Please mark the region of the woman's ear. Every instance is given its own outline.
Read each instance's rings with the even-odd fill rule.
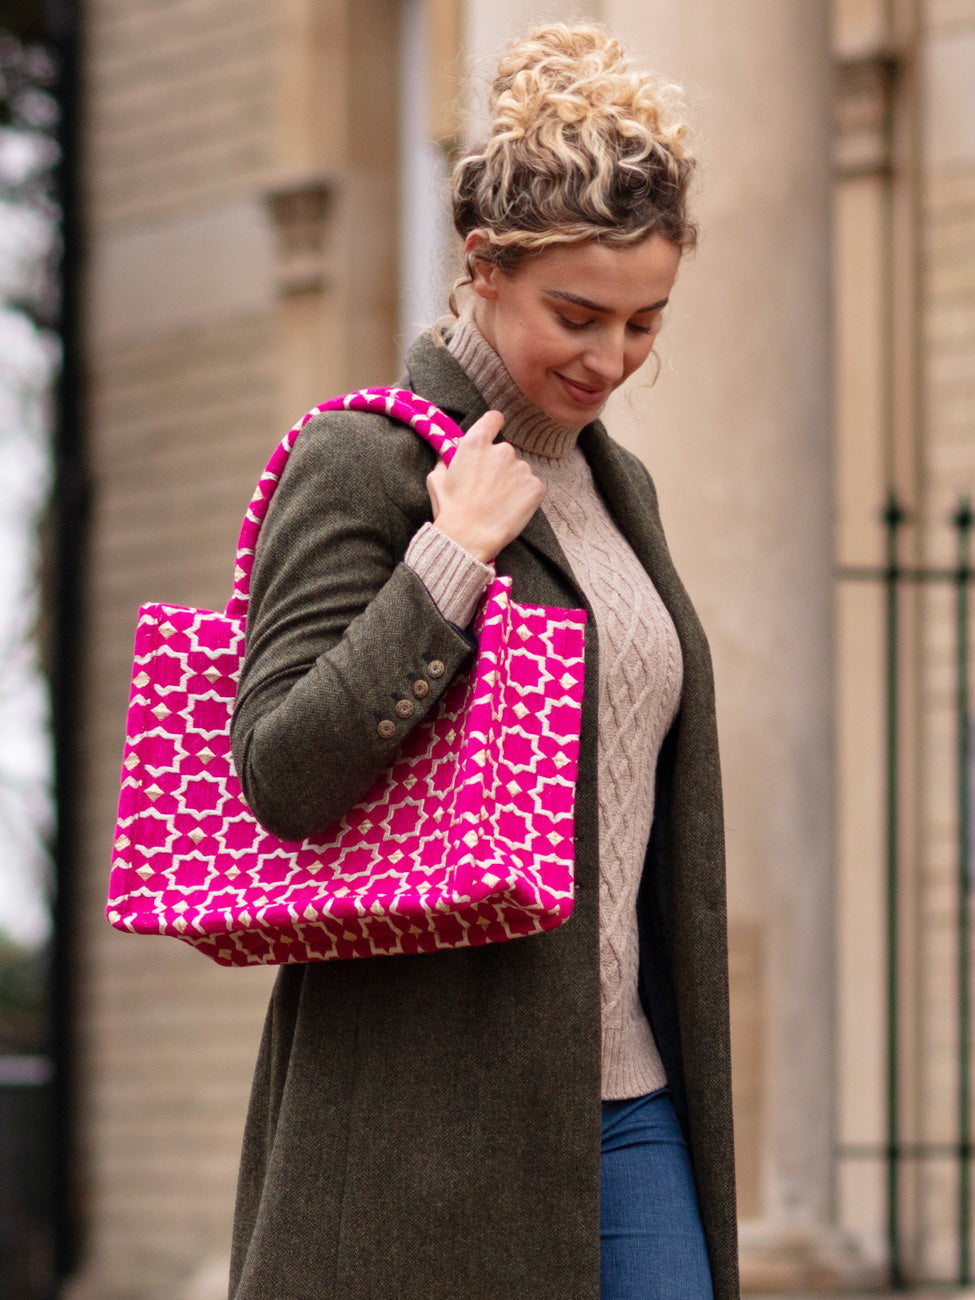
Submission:
[[[486,255],[489,248],[489,242],[484,231],[477,229],[469,233],[465,241],[465,253],[471,272],[471,288],[482,300],[491,301],[497,298],[497,281],[502,273],[493,261]]]

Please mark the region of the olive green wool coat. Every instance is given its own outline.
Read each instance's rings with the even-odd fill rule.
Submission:
[[[575,909],[567,924],[552,933],[471,950],[282,967],[269,1008],[245,1133],[233,1246],[231,1297],[246,1300],[597,1300],[599,1290],[600,1014],[598,915],[597,714],[598,630],[590,620],[577,801]],[[431,513],[424,478],[435,462],[431,449],[405,427],[373,414],[333,413],[311,420],[298,440],[262,534],[253,575],[246,653],[233,728],[234,755],[248,800],[262,822],[285,838],[305,837],[329,824],[362,796],[469,657],[469,641],[443,620],[417,576],[400,562],[412,536]],[[684,658],[683,704],[659,761],[656,815],[639,898],[641,990],[689,1141],[718,1300],[738,1296],[730,1086],[723,828],[711,668],[704,634],[670,561],[648,472],[594,422],[579,439],[614,518],[648,571],[676,623]],[[497,559],[519,601],[555,606],[586,604],[544,515],[540,511]],[[484,413],[485,403],[449,353],[425,338],[412,350],[403,384],[437,403],[466,428]],[[403,698],[416,710],[404,721],[394,707]],[[422,678],[430,691],[418,701],[412,687]]]

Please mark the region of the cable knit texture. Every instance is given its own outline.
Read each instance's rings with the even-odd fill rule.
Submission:
[[[667,1080],[638,993],[639,951],[635,904],[653,813],[656,762],[660,747],[678,709],[682,682],[682,661],[676,630],[649,577],[610,516],[577,443],[579,430],[557,424],[524,398],[501,361],[469,318],[459,321],[447,345],[492,408],[505,414],[504,437],[520,450],[547,487],[543,510],[592,609],[599,637],[599,714],[600,958],[602,1009],[602,1094],[606,1101],[636,1096],[663,1086]]]

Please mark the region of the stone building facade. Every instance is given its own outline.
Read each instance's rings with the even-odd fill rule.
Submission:
[[[961,939],[971,906],[959,882],[963,837],[971,845],[971,828],[960,821],[960,751],[960,717],[956,567],[960,534],[951,523],[975,485],[975,303],[972,274],[975,162],[975,5],[956,0],[875,4],[847,1],[838,6],[834,37],[837,77],[834,293],[836,304],[836,555],[843,570],[889,563],[879,512],[889,491],[904,512],[897,543],[897,563],[927,577],[898,585],[896,635],[887,633],[889,611],[881,584],[841,579],[837,589],[837,949],[837,1205],[840,1219],[871,1260],[889,1255],[889,1165],[878,1153],[891,1139],[890,1111],[904,1156],[896,1180],[900,1262],[904,1277],[953,1278],[964,1268],[958,1224],[965,1211],[958,1143],[963,1136],[965,1030],[959,993]],[[882,666],[892,641],[898,656],[895,728]],[[898,750],[896,814],[885,803],[891,740]],[[887,1032],[888,980],[897,988],[896,1046]],[[888,962],[886,929],[895,927],[897,959]],[[888,914],[893,879],[896,884],[896,915]]]
[[[697,107],[702,245],[681,275],[661,349],[662,378],[615,397],[610,425],[652,468],[673,552],[712,636],[727,780],[736,1086],[744,1276],[749,1285],[785,1291],[870,1280],[886,1261],[884,1162],[847,1151],[884,1141],[884,727],[882,613],[875,588],[837,580],[836,568],[884,560],[877,510],[892,484],[916,514],[904,538],[905,560],[946,563],[943,518],[975,473],[975,0],[788,0],[682,5],[666,0],[531,3],[497,0],[86,0],[85,16],[88,428],[95,489],[84,653],[83,879],[78,920],[79,1159],[84,1263],[66,1291],[73,1300],[206,1300],[224,1290],[237,1149],[270,972],[219,970],[182,945],[118,936],[102,919],[134,613],[144,598],[219,607],[229,592],[232,542],[253,483],[275,439],[310,405],[346,388],[391,380],[413,324],[437,312],[449,247],[436,200],[446,152],[464,133],[455,101],[462,67],[488,68],[500,42],[535,17],[598,17],[648,63],[685,84]],[[954,1132],[957,813],[952,798],[950,608],[941,590],[910,596],[902,635],[907,766],[903,780],[902,1080],[904,1139],[950,1141]],[[915,1276],[951,1276],[954,1165],[930,1159],[901,1174],[904,1265]]]

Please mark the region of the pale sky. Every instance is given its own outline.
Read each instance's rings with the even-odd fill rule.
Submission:
[[[0,512],[0,807],[0,930],[25,943],[41,941],[49,930],[47,865],[39,835],[49,830],[51,815],[49,791],[51,762],[46,694],[28,634],[36,611],[35,540],[36,520],[49,491],[50,467],[48,454],[49,386],[56,360],[55,348],[23,316],[3,305],[22,283],[26,266],[48,236],[38,220],[0,204],[0,455],[2,466],[3,508]]]

